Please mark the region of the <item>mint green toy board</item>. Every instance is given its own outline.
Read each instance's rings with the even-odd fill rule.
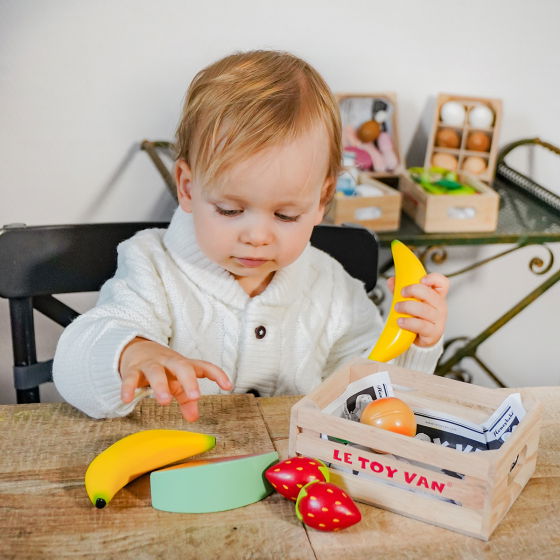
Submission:
[[[196,466],[166,469],[152,472],[150,478],[152,505],[157,510],[179,513],[204,513],[224,511],[241,507],[262,500],[272,492],[272,488],[264,476],[264,471],[270,466],[278,461],[278,454],[274,452],[264,454],[252,455],[205,463]]]

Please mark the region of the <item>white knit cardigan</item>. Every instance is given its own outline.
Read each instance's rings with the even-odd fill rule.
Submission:
[[[353,357],[366,355],[382,330],[383,322],[377,309],[367,297],[362,284],[348,275],[339,263],[323,252],[309,246],[294,263],[277,272],[264,292],[254,297],[248,296],[231,274],[206,258],[197,244],[191,216],[178,208],[168,229],[153,229],[142,231],[118,247],[118,266],[115,276],[102,287],[97,305],[74,321],[61,335],[55,357],[53,371],[55,385],[64,399],[90,416],[97,418],[127,415],[148,391],[138,391],[136,400],[126,406],[120,399],[121,380],[118,371],[119,357],[124,346],[135,337],[140,336],[167,346],[190,358],[206,360],[218,365],[230,376],[236,393],[255,389],[263,396],[308,393],[343,362]],[[414,346],[398,359],[399,365],[431,373],[441,352],[441,342],[429,349]],[[204,379],[199,381],[202,394],[224,392],[213,382]]]

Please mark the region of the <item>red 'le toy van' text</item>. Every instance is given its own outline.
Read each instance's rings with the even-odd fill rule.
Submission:
[[[419,473],[404,470],[402,473],[398,469],[382,463],[378,461],[373,461],[361,456],[354,458],[354,454],[350,452],[342,452],[337,449],[333,449],[333,460],[352,466],[353,470],[369,471],[381,475],[398,482],[403,482],[408,485],[413,485],[437,492],[441,494],[446,486],[446,482],[438,482],[434,480],[430,480],[425,476],[417,474]]]

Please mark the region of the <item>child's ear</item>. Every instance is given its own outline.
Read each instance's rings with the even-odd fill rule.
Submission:
[[[315,225],[317,225],[322,222],[327,211],[329,203],[332,197],[332,192],[334,188],[334,183],[333,179],[329,178],[325,180],[325,182],[321,190],[321,197],[320,201],[319,210],[316,218]]]
[[[184,211],[189,213],[192,212],[192,199],[191,195],[192,181],[192,173],[190,168],[186,161],[182,159],[176,161],[175,168],[175,179],[177,190],[177,194],[179,205]]]

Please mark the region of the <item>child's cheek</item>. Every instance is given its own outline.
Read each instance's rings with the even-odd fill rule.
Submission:
[[[312,231],[312,228],[306,227],[296,227],[284,241],[284,252],[286,260],[290,263],[295,261],[304,251],[310,239]]]

